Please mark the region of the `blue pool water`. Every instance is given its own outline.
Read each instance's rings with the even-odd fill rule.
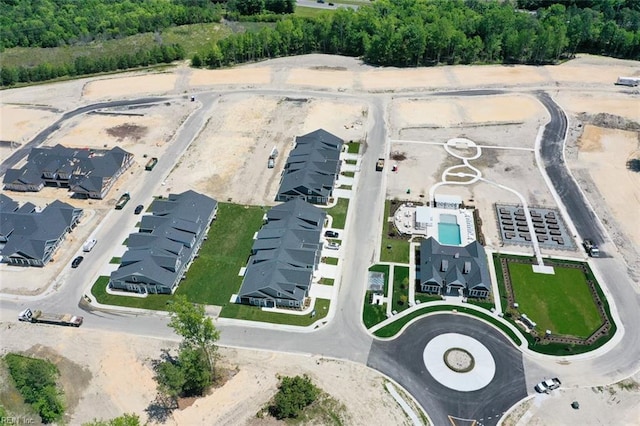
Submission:
[[[450,245],[460,245],[461,241],[460,228],[458,224],[454,223],[450,223],[438,222],[438,239],[441,244]]]

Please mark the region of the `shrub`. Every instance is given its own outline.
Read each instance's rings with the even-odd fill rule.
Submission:
[[[297,418],[305,407],[314,402],[319,394],[319,390],[311,381],[308,376],[304,375],[305,376],[283,377],[279,387],[279,391],[275,396],[273,405],[269,409],[271,414],[278,419],[293,418]]]

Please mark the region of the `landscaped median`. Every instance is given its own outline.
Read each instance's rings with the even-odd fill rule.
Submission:
[[[327,315],[330,300],[317,299],[313,318],[310,314],[299,315],[269,312],[263,311],[259,308],[230,303],[231,297],[241,286],[242,278],[239,274],[240,269],[245,266],[253,243],[253,237],[262,224],[264,212],[263,207],[237,205],[228,203],[219,203],[217,216],[208,233],[208,239],[204,241],[198,255],[177,290],[176,295],[185,295],[189,301],[200,304],[222,306],[222,317],[295,325],[307,326]],[[175,295],[163,295],[150,294],[145,297],[125,296],[109,294],[106,290],[109,280],[108,276],[100,276],[91,288],[92,298],[101,304],[152,310],[167,311],[169,302]]]

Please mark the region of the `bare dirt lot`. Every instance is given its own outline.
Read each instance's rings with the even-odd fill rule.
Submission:
[[[161,350],[175,348],[176,343],[145,338],[136,338],[113,333],[97,333],[87,330],[17,323],[0,325],[2,337],[2,354],[9,352],[21,352],[51,360],[58,365],[69,408],[68,424],[78,425],[96,418],[108,419],[126,413],[135,413],[147,420],[147,409],[155,399],[156,389],[152,365],[154,360],[160,359]],[[278,375],[309,375],[313,382],[345,406],[344,412],[339,412],[345,424],[410,425],[408,419],[400,407],[384,388],[385,379],[377,373],[361,365],[317,357],[222,348],[220,365],[237,373],[223,385],[183,410],[174,411],[164,424],[169,425],[258,425],[281,424],[272,420],[258,421],[255,416],[277,391]]]
[[[260,62],[228,70],[193,70],[181,64],[170,73],[134,73],[7,90],[2,92],[2,139],[21,143],[69,110],[100,100],[164,94],[175,97],[169,104],[140,109],[144,115],[84,115],[68,122],[48,143],[82,147],[120,146],[136,154],[136,166],[115,187],[113,194],[140,175],[144,155],[159,156],[181,122],[197,103],[186,103],[184,94],[216,89],[221,95],[208,124],[177,164],[166,185],[176,192],[193,188],[225,201],[258,204],[272,204],[283,164],[294,137],[321,127],[347,140],[362,139],[372,124],[368,113],[371,96],[381,96],[389,106],[387,113],[389,138],[443,143],[454,137],[466,137],[486,146],[521,148],[508,150],[483,148],[482,157],[471,162],[489,180],[518,188],[532,204],[553,206],[554,202],[537,169],[532,150],[540,126],[548,119],[543,109],[525,90],[547,90],[567,110],[574,135],[567,159],[594,206],[608,209],[600,217],[612,216],[609,232],[633,235],[631,212],[640,211],[637,176],[624,171],[621,165],[637,148],[637,131],[579,127],[579,115],[605,112],[638,122],[639,94],[632,89],[612,85],[619,75],[638,75],[638,62],[583,56],[557,67],[499,66],[464,66],[415,69],[373,68],[351,58],[311,55]],[[31,351],[64,358],[82,371],[73,386],[83,390],[72,397],[73,412],[70,425],[96,417],[108,418],[131,411],[142,415],[155,394],[150,361],[169,343],[108,333],[11,324],[1,324],[2,349]],[[255,424],[255,414],[274,393],[277,373],[307,372],[328,392],[347,406],[347,424],[401,424],[406,417],[383,389],[381,377],[360,366],[291,355],[225,350],[230,367],[238,365],[240,370],[226,386],[174,415],[169,424]],[[447,166],[459,164],[438,145],[393,142],[390,150],[405,153],[397,173],[388,172],[388,197],[408,198],[422,200]],[[557,396],[534,402],[528,409],[530,424],[554,424],[553,410],[566,410],[573,397],[582,403],[580,412],[568,411],[578,424],[594,424],[582,413],[595,415],[594,419],[637,419],[637,393],[618,391],[612,404],[608,391],[597,394],[590,390],[569,390],[557,407],[549,405]],[[498,244],[492,208],[493,202],[518,202],[512,195],[483,182],[469,188],[446,188],[479,208],[489,245]],[[56,254],[56,263],[34,272],[43,280],[65,279],[58,274],[115,199],[111,195],[101,204],[86,204],[87,211],[94,211]],[[472,98],[430,98],[431,91],[488,88],[512,88],[511,95]],[[41,205],[57,197],[74,204],[58,191],[47,190],[37,194],[9,195]],[[284,90],[309,89],[314,94],[303,97],[249,92],[252,88]],[[32,275],[10,275],[2,268],[2,282],[35,282]],[[274,145],[280,151],[275,169],[266,169],[266,159]],[[625,196],[626,209],[618,201]],[[15,274],[33,273],[23,269]],[[587,411],[591,404],[598,412]]]

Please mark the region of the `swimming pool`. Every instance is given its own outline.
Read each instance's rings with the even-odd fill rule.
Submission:
[[[441,214],[440,219],[438,223],[438,239],[441,244],[450,245],[460,245],[461,241],[460,226],[457,224],[456,215]]]

